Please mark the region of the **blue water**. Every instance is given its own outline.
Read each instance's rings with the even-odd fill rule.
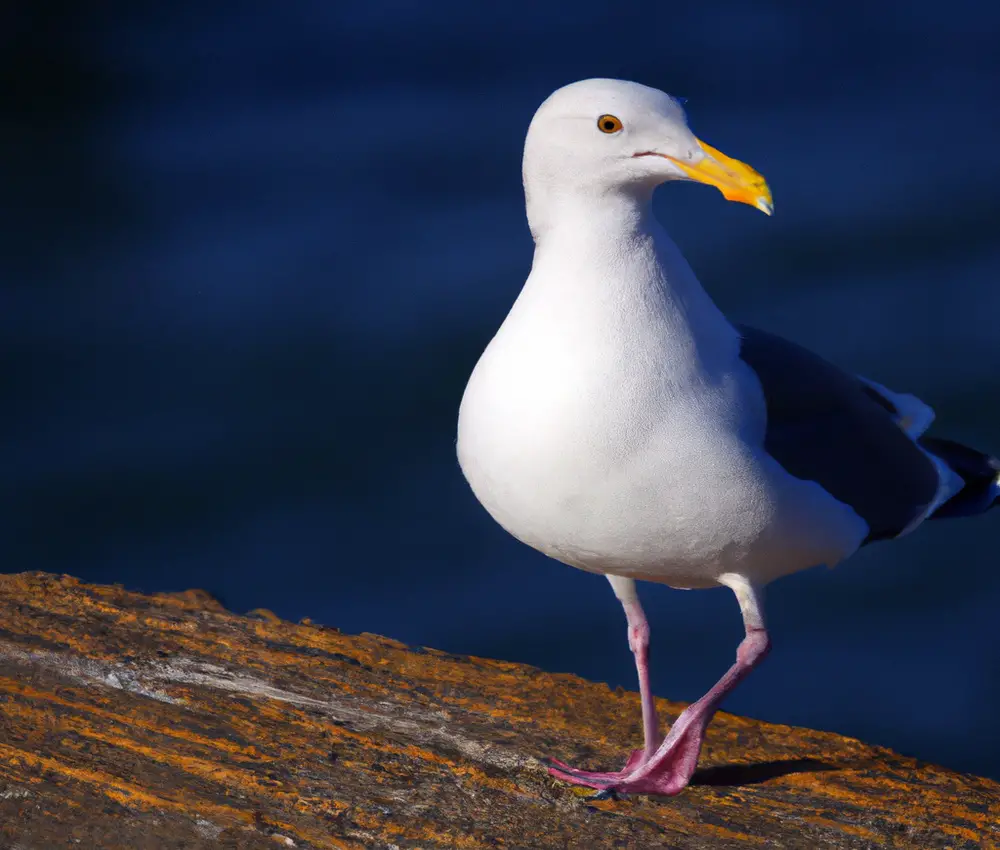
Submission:
[[[0,61],[15,85],[2,104],[5,238],[0,283],[0,338],[3,346],[0,553],[5,571],[41,569],[148,590],[206,587],[237,612],[257,607],[452,651],[508,658],[634,688],[623,617],[605,581],[547,560],[507,537],[474,501],[454,460],[454,425],[464,380],[517,293],[532,260],[518,173],[524,131],[536,105],[556,86],[590,75],[629,77],[684,96],[697,134],[765,173],[775,193],[776,215],[771,220],[699,186],[665,187],[656,208],[714,297],[732,317],[785,334],[895,389],[917,393],[938,409],[940,432],[1000,453],[1000,279],[999,11],[975,2],[910,3],[904,15],[859,0],[832,5],[724,0],[712,4],[373,2],[256,3],[60,5],[18,12],[0,28]],[[726,707],[770,721],[833,729],[950,766],[1000,778],[1000,661],[999,513],[928,526],[902,541],[870,547],[834,571],[814,570],[775,583],[767,601],[776,650]],[[654,685],[671,699],[696,699],[728,665],[741,634],[738,609],[728,592],[679,592],[652,586],[644,594],[653,627]]]

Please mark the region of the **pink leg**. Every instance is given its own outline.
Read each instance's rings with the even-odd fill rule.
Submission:
[[[651,758],[659,746],[661,739],[655,701],[650,685],[648,655],[650,629],[641,605],[636,597],[634,602],[625,603],[624,607],[629,627],[629,644],[634,655],[639,682],[644,735],[644,747],[640,764]]]
[[[759,596],[751,584],[739,576],[726,575],[719,580],[735,591],[743,613],[746,635],[738,648],[736,662],[707,694],[684,711],[673,726],[670,733],[650,759],[628,766],[620,774],[585,775],[550,768],[551,774],[572,783],[624,793],[677,794],[687,785],[695,769],[707,726],[724,698],[768,653],[770,644],[761,613]]]
[[[654,697],[650,686],[648,656],[650,629],[635,588],[634,580],[609,575],[614,592],[623,605],[628,625],[628,642],[634,656],[639,682],[644,735],[644,748],[632,751],[621,771],[611,773],[593,772],[576,769],[558,760],[550,759],[554,769],[550,771],[554,775],[568,774],[578,779],[605,781],[621,778],[653,756],[659,746],[661,739]]]

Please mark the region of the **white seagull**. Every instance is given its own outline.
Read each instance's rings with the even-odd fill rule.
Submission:
[[[834,565],[866,543],[907,533],[927,518],[978,513],[998,503],[1000,461],[951,441],[923,436],[934,415],[921,401],[842,371],[804,348],[764,331],[732,325],[709,298],[680,252],[652,215],[651,198],[658,184],[691,179],[717,188],[727,197],[772,213],[771,191],[759,173],[694,137],[678,101],[658,90],[624,80],[588,79],[558,89],[539,107],[528,129],[522,161],[526,211],[535,246],[532,270],[509,314],[475,366],[460,407],[457,448],[460,465],[477,498],[498,523],[522,542],[566,564],[607,577],[624,608],[641,691],[645,745],[631,754],[620,772],[586,772],[553,760],[550,772],[566,781],[610,792],[677,794],[694,772],[707,725],[725,696],[763,659],[771,647],[762,609],[762,588],[775,578],[818,565]],[[637,594],[637,579],[682,588],[729,587],[738,599],[746,631],[734,664],[707,694],[684,711],[665,737],[660,734],[648,673],[649,628]]]

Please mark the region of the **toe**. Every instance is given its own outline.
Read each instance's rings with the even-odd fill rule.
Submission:
[[[566,781],[579,780],[590,780],[606,784],[624,778],[642,763],[644,756],[644,752],[641,748],[631,751],[622,770],[610,772],[591,771],[574,768],[566,763],[554,758],[545,759],[551,775],[566,779]],[[586,784],[578,782],[575,784]]]
[[[548,773],[554,777],[570,783],[598,789],[602,789],[615,782],[623,779],[628,775],[623,772],[616,772],[612,773],[583,771],[554,764],[548,767]]]

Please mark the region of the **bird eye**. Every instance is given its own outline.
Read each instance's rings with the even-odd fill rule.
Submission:
[[[603,132],[607,134],[613,134],[623,130],[623,125],[620,119],[613,115],[605,114],[599,117],[597,121],[598,128]]]

